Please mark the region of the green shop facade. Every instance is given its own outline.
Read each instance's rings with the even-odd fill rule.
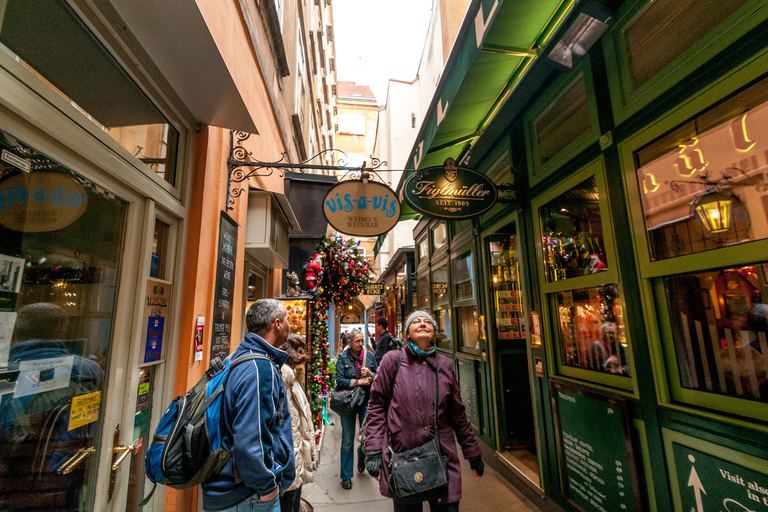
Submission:
[[[438,348],[454,360],[469,418],[500,467],[507,468],[541,496],[567,509],[590,511],[768,511],[768,4],[764,1],[675,0],[586,2],[473,0],[409,159],[412,169],[440,166],[449,158],[492,179],[500,189],[498,204],[482,215],[461,221],[423,217],[414,230],[417,308],[431,310],[439,325]]]

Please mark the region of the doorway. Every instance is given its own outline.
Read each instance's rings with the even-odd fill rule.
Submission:
[[[489,308],[492,340],[494,351],[496,374],[498,451],[501,460],[519,476],[536,487],[540,487],[539,465],[536,438],[535,419],[531,389],[531,377],[527,339],[527,321],[520,269],[518,239],[515,221],[501,227],[485,238],[490,274],[488,280],[491,296]]]

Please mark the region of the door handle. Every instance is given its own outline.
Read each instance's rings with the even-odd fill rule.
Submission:
[[[112,461],[108,491],[108,502],[112,499],[114,492],[116,473],[122,463],[134,449],[134,445],[132,444],[125,446],[119,445],[120,441],[120,424],[118,423],[115,428],[114,436],[113,440]]]

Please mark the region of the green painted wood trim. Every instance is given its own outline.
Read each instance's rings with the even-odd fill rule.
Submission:
[[[557,79],[525,114],[523,121],[529,179],[532,187],[544,179],[599,139],[600,135],[599,121],[594,93],[593,79],[588,55],[568,74]],[[538,150],[533,129],[534,122],[545,110],[574,84],[583,78],[585,84],[587,108],[590,121],[590,130],[583,133],[562,149],[548,161],[540,166],[536,164],[537,160]]]
[[[763,21],[768,17],[768,5],[762,0],[753,0],[745,5],[708,34],[703,35],[699,41],[635,91],[631,90],[629,59],[624,35],[629,25],[646,11],[652,2],[633,2],[626,5],[620,10],[617,23],[602,39],[602,44],[605,51],[615,123],[618,125],[669,90],[680,81]]]
[[[646,278],[708,268],[713,260],[726,261],[730,264],[745,264],[756,260],[768,252],[768,240],[757,241],[675,258],[657,261],[651,261],[640,199],[640,192],[634,160],[634,151],[653,141],[702,112],[721,99],[742,88],[764,74],[768,66],[768,48],[765,48],[750,59],[742,66],[729,73],[719,81],[701,91],[640,131],[618,144],[623,171],[636,256],[641,276]]]
[[[658,511],[656,500],[655,488],[652,484],[653,480],[653,473],[651,465],[651,455],[648,443],[646,430],[644,421],[637,419],[633,419],[632,424],[636,431],[642,463],[642,467],[644,475],[647,504],[650,511]]]
[[[666,428],[661,428],[665,451],[665,456],[669,473],[669,479],[675,511],[682,511],[680,490],[676,484],[678,480],[678,469],[675,464],[673,450],[673,442],[703,452],[714,457],[719,458],[736,465],[742,466],[758,473],[766,474],[766,461],[760,458],[694,437],[683,434]]]

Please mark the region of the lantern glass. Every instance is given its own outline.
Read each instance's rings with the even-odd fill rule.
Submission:
[[[697,215],[709,232],[714,234],[728,231],[731,227],[731,215],[733,199],[719,194],[703,195],[695,207]]]

